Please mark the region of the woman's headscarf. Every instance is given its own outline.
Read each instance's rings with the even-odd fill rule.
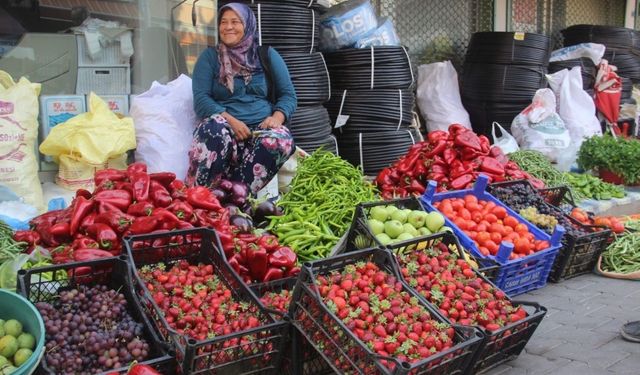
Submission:
[[[230,3],[220,8],[218,19],[218,26],[223,14],[226,10],[232,10],[236,13],[243,23],[244,27],[244,34],[243,38],[236,46],[232,47],[227,46],[220,41],[218,45],[218,52],[220,63],[219,82],[226,87],[232,92],[234,91],[234,77],[237,75],[242,75],[246,85],[250,82],[253,73],[261,71],[261,67],[258,54],[258,40],[256,20],[252,11],[247,5],[239,3]]]

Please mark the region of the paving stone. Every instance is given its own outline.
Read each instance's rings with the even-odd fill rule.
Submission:
[[[620,374],[632,374],[632,373],[637,375],[640,371],[640,355],[631,355],[623,360],[618,362],[612,366],[607,369],[613,373]],[[635,345],[640,345],[636,343],[629,343]],[[584,375],[583,373],[579,375]]]
[[[507,372],[513,369],[513,367],[508,364],[502,364],[482,374],[485,375],[503,375]]]
[[[613,374],[614,372],[600,368],[589,367],[587,363],[576,361],[572,361],[566,365],[546,372],[546,374],[561,375],[598,375]]]
[[[555,369],[567,365],[571,360],[564,358],[547,358],[543,356],[527,354],[528,353],[523,353],[516,360],[509,362],[510,365],[514,366],[514,370],[520,370],[521,374],[525,369],[528,374],[542,374],[549,370]]]
[[[543,338],[534,334],[532,338],[527,344],[525,348],[525,352],[534,355],[538,356],[542,355],[550,350],[559,346],[568,343],[564,340],[560,339],[554,339],[545,337]]]

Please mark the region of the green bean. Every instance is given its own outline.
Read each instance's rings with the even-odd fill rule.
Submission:
[[[532,175],[532,176],[541,180],[548,186],[557,186],[567,184],[566,179],[562,172],[558,171],[546,157],[540,152],[532,150],[521,150],[508,155],[509,159],[515,162],[523,170]]]
[[[602,269],[605,271],[625,274],[640,271],[640,232],[626,232],[617,238],[613,243],[609,245],[606,251],[602,253]]]
[[[13,229],[4,222],[0,220],[0,264],[1,264],[8,260],[12,259],[26,248],[26,243],[22,242],[18,242],[13,239]]]
[[[372,184],[365,181],[361,171],[332,153],[320,150],[301,160],[291,184],[291,190],[281,198],[278,204],[284,211],[284,215],[272,217],[269,229],[279,237],[281,243],[292,248],[298,255],[302,262],[326,257],[339,240],[341,235],[347,231],[351,224],[355,208],[360,203],[375,200],[375,189]]]

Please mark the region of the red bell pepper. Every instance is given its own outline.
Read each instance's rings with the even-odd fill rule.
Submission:
[[[167,190],[163,185],[156,181],[152,180],[150,184],[150,197],[156,206],[161,207],[167,207],[171,204],[172,200],[171,196]]]
[[[432,158],[437,155],[440,156],[444,151],[447,147],[447,143],[445,139],[441,139],[436,141],[436,143],[432,144],[430,144],[431,148],[430,149],[425,155],[426,158]]]
[[[112,204],[105,201],[102,201],[98,202],[98,208],[97,213],[100,214],[107,212],[111,212],[122,213],[123,211],[118,207]]]
[[[133,363],[129,368],[127,374],[128,375],[161,375],[161,374],[151,367],[147,365]]]
[[[91,249],[89,248],[95,249],[99,248],[99,244],[93,239],[88,237],[82,237],[80,238],[76,238],[71,244],[71,248],[75,250],[80,249]]]
[[[267,252],[264,248],[258,247],[255,249],[249,249],[247,255],[248,253],[248,266],[251,276],[253,280],[261,281],[263,280],[268,268],[268,256]]]
[[[269,255],[269,265],[272,267],[282,268],[289,269],[295,266],[297,262],[297,256],[295,252],[291,248],[282,246]]]
[[[136,218],[132,216],[121,212],[112,211],[108,211],[97,215],[94,221],[96,223],[100,223],[105,224],[112,228],[114,231],[120,235],[127,231],[135,219]]]
[[[95,217],[99,214],[94,212],[93,212],[89,214],[82,220],[82,221],[79,228],[79,232],[84,233],[86,233],[89,226],[90,226],[94,223]]]
[[[179,200],[175,200],[166,208],[175,214],[178,218],[182,220],[186,220],[190,219],[193,214],[193,207],[186,202]]]
[[[215,196],[208,188],[201,186],[197,186],[186,189],[186,193],[187,201],[191,206],[195,208],[199,208],[211,211],[215,211],[223,209],[218,200]]]
[[[428,133],[427,137],[429,143],[434,143],[438,141],[439,140],[446,140],[448,137],[448,133],[445,131],[437,130],[439,131],[433,131]]]
[[[390,177],[391,168],[386,168],[381,171],[380,172],[376,178],[376,184],[377,186],[390,185],[392,184]]]
[[[170,184],[176,179],[176,177],[175,173],[169,172],[160,172],[158,173],[153,173],[149,174],[151,180],[157,181],[158,182],[168,189],[170,188]]]
[[[443,154],[443,158],[444,160],[447,165],[451,165],[451,163],[458,158],[456,150],[451,148],[448,148],[444,150]]]
[[[258,238],[257,239],[257,244],[262,247],[264,248],[270,253],[277,250],[279,246],[279,243],[277,237],[273,235],[264,234]]]
[[[159,224],[159,220],[157,217],[149,216],[142,216],[136,218],[129,229],[129,233],[133,235],[150,233],[157,228]]]
[[[421,195],[425,193],[426,187],[421,183],[417,180],[413,179],[415,180],[412,180],[408,188],[408,189],[411,193],[415,193],[419,195]]]
[[[453,179],[449,185],[451,189],[455,190],[459,190],[464,188],[470,183],[474,181],[475,177],[473,174],[463,174],[458,177]]]
[[[133,199],[138,202],[142,201],[146,201],[149,199],[150,181],[151,183],[150,177],[147,173],[143,172],[133,172],[129,174],[129,179],[132,187],[133,195]]]
[[[488,156],[483,158],[482,163],[480,166],[480,170],[488,173],[494,175],[504,175],[505,173],[504,167],[495,159]]]
[[[68,222],[58,222],[50,227],[49,232],[58,243],[63,243],[67,240],[71,238],[70,231],[70,226]]]
[[[82,262],[112,257],[114,255],[107,251],[98,249],[90,248],[85,248],[83,249],[77,249],[73,251],[73,258],[75,261]]]
[[[100,248],[110,250],[115,248],[119,248],[119,237],[113,228],[106,224],[102,223],[95,223],[88,228],[88,234],[94,238],[98,244]]]
[[[133,188],[132,184],[128,181],[118,181],[120,182],[116,182],[113,189],[118,190],[125,190],[129,192],[132,196],[134,195]]]
[[[531,184],[532,184],[535,189],[543,189],[545,188],[545,184],[542,180],[535,178],[532,177],[528,178],[528,179]]]
[[[137,173],[141,172],[143,173],[147,173],[147,167],[145,163],[140,162],[136,162],[131,164],[127,167],[127,174],[130,178],[131,173]]]
[[[454,141],[455,145],[465,148],[471,149],[475,151],[482,152],[482,148],[480,142],[480,140],[476,134],[473,131],[468,130],[459,133],[455,136]]]
[[[168,189],[173,199],[186,199],[186,190],[187,188],[183,181],[179,180],[176,179],[169,184]]]
[[[297,266],[290,269],[286,272],[286,277],[297,277],[301,270],[299,266],[298,268]]]
[[[154,209],[155,207],[152,203],[148,202],[136,202],[131,205],[127,210],[127,214],[134,216],[149,216]]]
[[[96,187],[102,186],[104,182],[112,182],[122,181],[126,179],[128,174],[124,171],[113,169],[105,169],[101,170],[95,172],[94,177],[94,182]]]
[[[484,155],[488,155],[491,147],[489,139],[485,136],[484,135],[480,135],[479,137],[478,135],[479,142],[480,140],[481,151]]]
[[[160,227],[164,229],[175,229],[180,221],[178,217],[168,210],[160,207],[153,210],[151,217],[157,218],[159,223]]]
[[[31,230],[19,230],[14,233],[13,237],[14,241],[27,243],[29,251],[31,250],[36,246],[40,244],[41,238],[39,234],[35,231]]]
[[[422,160],[418,160],[415,167],[413,172],[414,172],[414,177],[423,179],[426,174],[427,174],[428,170],[426,164],[425,166],[426,161]]]
[[[81,196],[88,200],[92,198],[92,193],[89,191],[85,189],[78,189],[75,194],[75,196],[76,198]]]
[[[470,132],[470,130],[462,125],[457,123],[455,123],[450,125],[448,129],[449,135],[454,137],[461,133]]]
[[[195,228],[192,224],[186,221],[181,221],[177,224],[176,228],[182,230],[187,229],[191,229]]]
[[[126,211],[132,203],[132,196],[130,192],[126,190],[118,189],[120,190],[107,190],[98,192],[94,197],[94,200],[101,202],[101,201],[109,203],[117,207],[122,211]]]
[[[240,265],[238,259],[238,258],[235,254],[228,259],[228,263],[235,272],[238,273],[240,272]]]
[[[263,282],[267,282],[281,279],[283,278],[285,273],[284,273],[282,269],[278,268],[269,268],[261,281]]]

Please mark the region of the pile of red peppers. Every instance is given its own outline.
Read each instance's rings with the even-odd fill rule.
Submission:
[[[528,179],[538,188],[544,187],[544,183],[521,170],[516,163],[509,160],[499,147],[490,145],[489,139],[483,135],[478,136],[473,131],[458,124],[451,124],[447,132],[443,131],[430,132],[426,141],[417,143],[410,148],[407,154],[390,167],[383,169],[378,175],[375,182],[381,193],[382,198],[386,200],[414,195],[422,195],[426,189],[427,181],[432,180],[438,183],[438,191],[458,190],[470,188],[476,180],[479,174],[484,174],[489,178],[489,182],[498,182],[510,180]]]
[[[126,170],[105,169],[96,172],[94,177],[96,189],[92,192],[82,189],[78,190],[71,205],[66,209],[51,211],[30,220],[31,230],[18,231],[13,235],[16,240],[27,242],[31,250],[37,245],[50,249],[54,264],[80,262],[121,255],[122,251],[122,238],[129,235],[169,233],[175,230],[205,227],[214,228],[220,237],[221,244],[229,262],[246,282],[260,282],[297,274],[297,255],[290,249],[279,245],[276,237],[269,235],[255,235],[243,234],[229,222],[229,210],[222,206],[212,191],[205,187],[188,187],[171,172],[148,173],[145,163],[132,163]]]

